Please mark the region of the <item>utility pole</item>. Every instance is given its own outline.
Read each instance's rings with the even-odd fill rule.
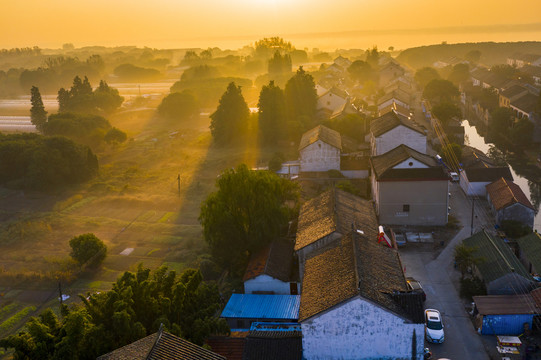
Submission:
[[[58,285],[59,293],[60,307],[61,309],[63,304],[62,294],[61,283],[59,280]]]
[[[471,235],[473,235],[474,225],[474,202],[475,198],[473,196],[472,199],[472,206],[471,223]]]
[[[178,197],[180,197],[180,174],[178,174],[178,179],[177,177],[178,183]]]

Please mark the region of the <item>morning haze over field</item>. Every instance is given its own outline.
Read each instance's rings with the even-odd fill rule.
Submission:
[[[324,359],[416,360],[439,359],[470,360],[541,358],[541,17],[541,1],[313,0],[76,0],[22,1],[0,0],[0,360],[173,359],[315,360]]]

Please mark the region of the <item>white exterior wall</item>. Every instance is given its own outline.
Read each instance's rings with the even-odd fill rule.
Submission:
[[[317,102],[317,109],[328,109],[334,111],[342,107],[346,103],[346,99],[339,96],[330,92],[328,92],[328,93],[320,97]]]
[[[300,151],[300,168],[301,172],[310,172],[315,171],[324,172],[332,169],[336,170],[340,170],[340,149],[332,146],[320,140],[306,147]]]
[[[486,186],[492,182],[469,182],[466,175],[466,171],[460,171],[460,186],[464,192],[468,196],[477,196],[486,197],[487,193],[486,192]]]
[[[398,164],[393,167],[393,169],[401,169],[420,168],[428,168],[428,166],[421,162],[413,158],[410,158]]]
[[[420,133],[402,125],[400,125],[391,130],[374,139],[376,153],[371,154],[374,156],[383,154],[402,144],[406,145],[413,149],[425,154],[427,153],[427,146],[426,135]]]
[[[355,179],[360,179],[367,178],[369,174],[369,171],[367,170],[342,170],[341,172],[346,178]]]
[[[363,299],[355,298],[327,312],[301,322],[303,350],[303,358],[308,360],[325,359],[389,359],[412,360],[412,345],[413,333],[415,329],[417,359],[421,360],[423,356],[424,342],[424,324],[409,324],[406,320]]]
[[[251,294],[258,291],[267,292],[274,292],[274,294],[286,295],[290,295],[290,286],[289,282],[284,282],[280,280],[264,274],[252,279],[248,280],[244,282],[244,290],[246,294]]]

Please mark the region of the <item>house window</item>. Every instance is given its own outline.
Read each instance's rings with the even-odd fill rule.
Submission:
[[[408,164],[410,167],[413,166],[413,162],[409,162]]]
[[[408,204],[404,204],[403,207],[403,212],[409,212],[410,210],[410,205]]]

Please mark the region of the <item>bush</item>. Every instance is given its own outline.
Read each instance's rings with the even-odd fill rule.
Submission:
[[[89,233],[74,237],[70,240],[69,244],[72,249],[70,256],[81,265],[85,265],[93,267],[100,265],[106,256],[107,248],[103,242],[92,233]]]
[[[460,281],[460,296],[469,300],[473,300],[473,296],[485,295],[487,294],[486,287],[483,281],[475,276],[471,278],[465,278]]]
[[[527,235],[532,232],[532,229],[528,226],[518,221],[512,220],[505,220],[501,222],[501,228],[509,238],[519,238],[523,236]]]
[[[268,166],[269,170],[273,172],[280,170],[285,159],[282,153],[276,152],[269,161]]]

